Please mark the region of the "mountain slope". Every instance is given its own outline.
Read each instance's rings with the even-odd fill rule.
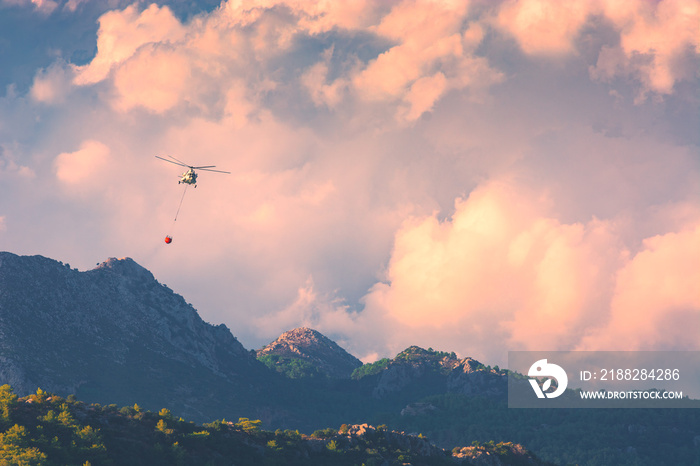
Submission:
[[[137,466],[176,465],[328,465],[388,464],[445,465],[465,464],[478,465],[546,465],[521,446],[509,443],[480,447],[461,447],[449,451],[438,447],[422,436],[393,431],[383,427],[378,428],[365,424],[319,430],[308,436],[293,430],[271,432],[260,429],[260,421],[242,418],[235,422],[219,420],[201,425],[175,418],[167,409],[156,413],[129,406],[119,409],[115,406],[88,405],[70,396],[66,399],[44,392],[18,399],[6,384],[0,390],[0,464],[41,464],[47,466],[73,464],[111,464]]]
[[[377,399],[426,396],[434,394],[452,393],[473,396],[477,395],[505,401],[507,394],[507,374],[497,369],[492,369],[469,357],[460,360],[454,353],[428,350],[412,345],[392,359],[385,359],[374,364],[364,366],[353,373],[353,378],[371,384],[373,397]]]
[[[241,345],[224,325],[214,326],[204,322],[184,299],[156,281],[152,274],[129,258],[108,260],[92,270],[80,273],[56,261],[39,256],[19,256],[3,251],[0,255],[0,383],[10,383],[19,394],[33,393],[38,386],[57,393],[75,394],[89,401],[110,401],[126,404],[139,400],[149,406],[184,406],[183,412],[199,419],[214,415],[214,398],[220,396],[235,407],[252,403],[258,396],[249,388],[231,396],[232,389],[255,382],[264,387],[271,382],[270,373]],[[202,383],[210,387],[209,394],[197,393]]]
[[[257,357],[269,363],[275,369],[275,365],[286,366],[279,371],[286,372],[291,360],[300,360],[308,365],[309,369],[314,369],[330,377],[339,378],[349,378],[353,371],[362,365],[361,361],[348,353],[333,341],[329,339],[316,330],[302,327],[284,333],[274,341],[257,351]]]

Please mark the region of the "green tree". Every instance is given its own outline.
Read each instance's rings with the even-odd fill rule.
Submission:
[[[25,427],[16,424],[1,435],[0,433],[0,464],[23,466],[42,466],[47,464],[47,456],[37,448],[30,445],[30,439]]]
[[[325,429],[321,429],[314,431],[311,435],[312,438],[322,439],[329,438],[334,436],[338,433],[335,429],[331,428],[327,428]]]
[[[262,420],[251,420],[247,418],[239,418],[239,421],[234,425],[238,428],[248,433],[256,432],[260,430],[260,425],[262,424]]]
[[[17,395],[13,391],[10,385],[6,384],[1,386],[0,387],[0,423],[3,428],[11,422],[11,412],[13,408],[17,405]]]
[[[77,425],[69,409],[67,404],[63,403],[61,407],[61,411],[58,416],[58,422],[66,426],[72,427]]]
[[[160,419],[157,424],[155,429],[167,435],[169,435],[174,433],[174,429],[172,429],[168,428],[166,421],[164,419]]]

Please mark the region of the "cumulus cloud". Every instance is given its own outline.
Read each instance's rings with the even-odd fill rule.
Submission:
[[[58,63],[51,65],[47,70],[40,70],[35,76],[30,92],[31,97],[39,102],[50,104],[63,103],[71,89],[72,74],[70,69],[66,67],[64,63]]]
[[[16,158],[16,149],[9,148],[0,143],[0,176],[4,176],[8,178],[15,175],[25,179],[30,179],[36,176],[35,170],[25,165],[18,164]]]
[[[599,311],[600,297],[611,285],[607,271],[619,261],[622,251],[615,251],[616,240],[610,224],[593,219],[586,224],[563,224],[547,215],[551,202],[541,193],[519,188],[506,181],[494,181],[479,187],[463,200],[457,200],[454,213],[449,220],[439,221],[434,215],[409,221],[398,231],[387,271],[387,282],[377,284],[366,298],[370,313],[376,305],[402,324],[428,332],[452,334],[451,340],[464,338],[459,350],[480,350],[471,346],[484,344],[493,335],[500,335],[504,343],[513,347],[530,348],[538,345],[561,348],[568,345],[580,324],[593,318]]]
[[[353,79],[353,83],[360,96],[367,99],[395,99],[406,104],[408,108],[398,114],[399,118],[412,122],[431,108],[447,90],[469,88],[482,89],[501,81],[504,76],[498,71],[491,68],[486,60],[473,54],[474,49],[483,37],[478,25],[469,25],[463,30],[467,23],[468,3],[452,3],[424,1],[398,3],[375,29],[376,33],[398,43],[367,64]]]
[[[594,2],[583,0],[567,2],[552,2],[544,0],[508,0],[502,4],[496,18],[496,24],[501,28],[511,33],[525,52],[531,54],[557,55],[571,53],[575,50],[573,40],[590,15],[595,11]]]
[[[510,0],[502,4],[494,22],[500,29],[512,35],[525,53],[535,55],[564,55],[577,53],[575,41],[587,26],[609,22],[619,36],[619,42],[604,44],[599,50],[596,63],[590,66],[590,76],[596,80],[610,81],[616,78],[632,78],[638,81],[640,87],[637,98],[638,103],[643,102],[649,92],[664,95],[672,94],[675,83],[697,79],[697,54],[700,52],[700,4],[694,0],[663,0],[659,2],[648,2],[640,0],[621,3],[613,0],[560,2],[551,2],[539,0]]]
[[[581,343],[581,348],[589,350],[641,350],[662,349],[693,350],[697,348],[697,337],[700,333],[700,295],[697,291],[697,284],[700,277],[700,223],[694,223],[677,232],[671,232],[645,239],[642,250],[617,270],[614,292],[609,305],[609,317],[600,328],[591,329]]]
[[[32,254],[31,244],[41,244],[41,253],[87,267],[109,256],[132,256],[193,304],[207,320],[226,323],[249,348],[266,343],[291,326],[308,325],[327,333],[363,359],[387,356],[413,343],[457,352],[501,364],[507,349],[605,348],[618,341],[634,349],[653,327],[622,328],[637,307],[654,322],[692,317],[698,308],[685,283],[657,288],[644,284],[667,277],[694,277],[691,264],[673,244],[691,245],[697,233],[699,182],[692,117],[698,107],[678,83],[692,87],[698,45],[690,35],[694,6],[681,2],[542,2],[530,0],[484,3],[407,0],[395,2],[324,2],[304,0],[263,0],[255,2],[228,1],[209,12],[176,16],[168,6],[135,4],[102,15],[96,37],[97,54],[85,65],[66,64],[69,55],[33,73],[33,85],[26,95],[10,92],[0,100],[0,133],[3,137],[0,176],[21,204],[0,198],[8,245]],[[185,187],[176,183],[182,169],[153,157],[171,155],[194,165],[214,165],[233,174],[200,173],[199,188],[187,190],[178,221],[172,220]],[[35,236],[23,210],[58,230],[50,241]],[[676,325],[675,341],[687,347],[692,326]],[[52,225],[48,204],[53,218],[70,218],[71,230]],[[172,245],[162,244],[164,234],[175,236]],[[665,336],[654,347],[673,345]]]
[[[302,83],[308,90],[314,103],[318,106],[336,107],[338,103],[342,100],[344,91],[348,88],[349,82],[343,79],[337,79],[330,83],[328,81],[330,61],[333,55],[333,47],[331,47],[323,53],[323,60],[318,62],[309,68],[304,74],[302,78]]]
[[[67,152],[59,154],[56,158],[54,164],[57,179],[68,186],[96,186],[104,176],[110,159],[110,152],[108,147],[104,144],[98,141],[92,140],[88,140],[81,145],[80,149],[74,152]]]
[[[14,6],[32,6],[34,10],[43,15],[49,15],[58,7],[59,3],[55,1],[51,0],[2,0],[0,4]]]
[[[700,4],[694,0],[680,1],[665,0],[654,4],[643,2],[633,2],[634,8],[622,8],[611,2],[605,3],[604,12],[620,29],[620,43],[616,46],[603,46],[596,65],[591,67],[590,73],[594,79],[609,80],[618,76],[638,78],[642,86],[637,100],[641,102],[649,91],[664,95],[672,94],[676,82],[697,79],[697,57],[695,61],[695,66],[687,64],[688,56],[700,54],[700,29],[698,25],[700,18]]]
[[[469,87],[483,89],[503,79],[501,73],[490,68],[486,60],[472,53],[483,36],[477,24],[463,30],[468,5],[427,1],[399,3],[388,11],[375,5],[362,8],[364,14],[349,16],[347,11],[363,7],[360,3],[342,7],[330,3],[279,1],[246,6],[235,2],[228,2],[208,16],[196,18],[187,24],[180,23],[168,8],[154,5],[140,12],[135,4],[121,11],[108,12],[101,17],[97,41],[98,53],[89,64],[75,68],[75,85],[90,85],[107,79],[113,69],[117,108],[125,111],[140,105],[159,114],[182,102],[206,106],[204,94],[220,95],[226,91],[220,87],[227,79],[242,78],[251,94],[276,88],[274,74],[260,82],[260,77],[284,50],[293,50],[300,36],[315,37],[330,30],[347,29],[350,34],[362,33],[397,44],[365,63],[356,56],[346,55],[334,57],[350,71],[345,76],[330,77],[329,62],[334,53],[333,45],[318,55],[319,60],[301,74],[300,87],[307,89],[315,105],[333,107],[339,103],[349,87],[361,98],[382,101],[389,98],[402,106],[397,114],[400,120],[412,121],[431,108],[447,90]]]
[[[188,61],[181,55],[171,50],[166,50],[150,47],[140,49],[139,53],[121,67],[115,73],[114,84],[119,96],[115,104],[122,111],[126,111],[136,106],[140,106],[157,113],[161,113],[173,107],[181,101],[187,86],[190,73]]]
[[[184,32],[183,26],[168,7],[159,7],[154,3],[143,11],[139,11],[138,4],[134,4],[120,11],[109,11],[100,17],[97,41],[97,54],[88,65],[76,67],[75,83],[79,85],[93,84],[106,78],[112,68],[130,58],[142,45],[152,43],[168,43],[177,40],[183,36]]]
[[[519,186],[508,180],[488,182],[474,190],[467,199],[458,199],[452,217],[441,222],[435,215],[408,220],[398,231],[384,281],[375,285],[365,297],[365,313],[385,318],[387,345],[408,346],[411,340],[422,340],[432,346],[448,347],[462,353],[502,361],[507,350],[585,349],[610,350],[696,348],[700,307],[695,284],[698,278],[700,254],[697,226],[645,239],[643,249],[632,256],[616,221],[593,219],[585,223],[565,224],[551,216],[552,201],[543,192]]]
[[[121,111],[142,107],[159,114],[185,103],[200,110],[209,108],[228,91],[224,83],[237,80],[245,85],[246,93],[265,99],[280,87],[279,77],[299,76],[299,81],[284,83],[286,89],[305,89],[316,106],[334,108],[351,95],[366,101],[395,105],[394,115],[399,122],[413,122],[432,109],[450,90],[468,90],[477,97],[495,84],[502,83],[506,76],[476,50],[491,27],[514,38],[526,54],[558,56],[576,54],[576,41],[584,28],[604,19],[612,23],[620,38],[619,43],[603,44],[590,68],[591,79],[609,81],[618,77],[634,77],[640,84],[638,103],[649,93],[670,94],[676,81],[693,79],[696,67],[687,65],[687,54],[696,55],[699,47],[695,26],[700,16],[696,3],[664,1],[655,6],[640,1],[622,8],[611,2],[543,2],[539,0],[510,1],[479,10],[481,16],[475,16],[468,2],[447,3],[428,0],[404,1],[389,6],[359,3],[341,6],[328,2],[278,0],[250,4],[227,2],[211,13],[181,24],[168,7],[151,6],[140,12],[137,5],[104,14],[100,19],[96,57],[87,65],[75,67],[75,85],[91,85],[107,79],[114,70],[114,106]],[[361,57],[331,43],[311,64],[298,66],[279,58],[286,53],[295,54],[301,37],[326,41],[324,35],[340,31],[384,46],[375,56]]]

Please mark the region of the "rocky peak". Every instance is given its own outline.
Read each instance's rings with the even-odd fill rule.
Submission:
[[[99,271],[110,271],[132,279],[153,281],[155,279],[151,272],[146,269],[129,257],[119,258],[110,257],[104,262],[98,265],[94,270]]]
[[[329,376],[339,378],[349,378],[353,370],[362,365],[361,361],[348,353],[333,341],[314,329],[302,327],[285,332],[274,341],[257,351],[257,356],[274,355],[290,358],[298,358],[310,363]]]
[[[203,321],[195,309],[181,297],[157,281],[150,272],[129,258],[111,258],[91,270],[80,272],[63,263],[40,256],[20,256],[0,251],[0,384],[10,382],[19,394],[32,393],[38,386],[62,394],[79,393],[82,388],[87,393],[114,393],[118,396],[129,397],[129,393],[120,391],[104,376],[109,373],[120,374],[143,385],[143,393],[150,394],[148,383],[177,383],[173,391],[185,392],[194,389],[185,379],[194,381],[195,377],[238,381],[240,375],[258,364],[224,325],[215,326]]]
[[[479,394],[499,398],[505,397],[507,386],[507,378],[504,372],[489,368],[473,358],[467,357],[461,360],[453,353],[423,349],[417,346],[412,346],[397,354],[379,374],[376,386],[373,390],[373,397],[382,398],[411,386],[436,384],[443,385],[447,392],[474,395]]]

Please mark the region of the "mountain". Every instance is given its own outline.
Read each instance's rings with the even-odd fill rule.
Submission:
[[[80,272],[59,262],[40,256],[20,256],[0,251],[0,383],[8,383],[21,395],[32,393],[39,387],[59,394],[74,394],[85,400],[129,404],[138,401],[151,408],[169,407],[196,419],[206,419],[220,415],[220,405],[225,404],[231,411],[253,405],[265,394],[265,388],[250,390],[250,383],[262,387],[274,385],[272,374],[245,349],[224,325],[214,326],[203,321],[195,310],[183,298],[155,280],[151,273],[129,258],[111,258],[90,271]],[[203,385],[209,387],[206,393],[198,389]]]
[[[427,395],[438,393],[455,393],[473,396],[476,395],[503,400],[507,398],[507,374],[497,368],[492,369],[471,358],[458,359],[454,353],[426,350],[416,346],[411,346],[390,360],[386,359],[366,369],[364,373],[359,371],[353,375],[357,378],[366,377],[370,375],[377,379],[372,392],[374,398],[385,398],[404,391],[423,392]]]
[[[272,368],[292,376],[312,375],[318,373],[335,378],[350,378],[353,371],[363,365],[361,361],[347,352],[334,342],[315,330],[303,327],[291,330],[284,333],[274,341],[257,351],[257,357]],[[292,371],[298,367],[298,374]]]
[[[341,464],[325,456],[331,447],[368,453],[369,457],[347,452],[340,455],[350,464],[382,464],[383,448],[393,445],[382,432],[402,431],[416,434],[395,437],[402,446],[427,436],[439,449],[455,449],[448,461],[466,458],[473,464],[531,464],[508,445],[521,444],[545,460],[565,464],[607,465],[700,464],[700,411],[693,409],[509,409],[506,400],[506,372],[455,354],[412,346],[393,357],[360,366],[333,342],[314,330],[298,329],[279,339],[278,353],[261,354],[246,350],[225,326],[206,324],[189,304],[131,259],[109,259],[92,270],[80,272],[58,261],[39,256],[20,256],[0,251],[0,385],[8,383],[29,400],[57,400],[55,406],[38,414],[32,401],[17,405],[16,411],[0,409],[0,442],[17,441],[22,448],[56,448],[49,433],[79,449],[94,437],[91,428],[114,432],[114,448],[143,452],[145,458],[161,458],[145,464],[200,464],[191,457],[213,453],[211,464],[226,464],[225,444],[232,439],[231,448],[242,448],[271,464],[305,464],[305,455],[318,459],[318,464]],[[365,428],[365,440],[348,441],[337,430],[323,443],[314,438],[304,439],[296,430],[307,433],[345,423],[351,425],[373,424],[377,429]],[[129,433],[118,430],[143,416],[130,407],[137,403],[144,410],[170,413],[168,419],[145,413],[146,423]],[[216,419],[240,419],[234,425],[220,421],[211,428],[187,427],[174,419],[181,417],[204,423]],[[99,415],[97,420],[69,433],[56,430],[72,426],[71,417]],[[432,457],[411,457],[411,452],[387,457],[388,461],[432,464]],[[265,428],[290,430],[262,433],[257,437],[237,437],[252,423]],[[71,401],[58,402],[73,395],[88,403],[102,403],[73,411]],[[510,451],[523,462],[499,463],[492,459]],[[214,445],[205,438],[221,440],[224,450],[209,451]],[[26,413],[26,431],[12,425]],[[16,449],[0,447],[0,463],[8,459],[2,456]],[[316,456],[307,449],[320,448],[323,455]],[[66,460],[46,464],[84,464]],[[0,387],[0,403],[8,397]],[[48,433],[40,435],[38,421]],[[39,387],[57,395],[48,397]]]

